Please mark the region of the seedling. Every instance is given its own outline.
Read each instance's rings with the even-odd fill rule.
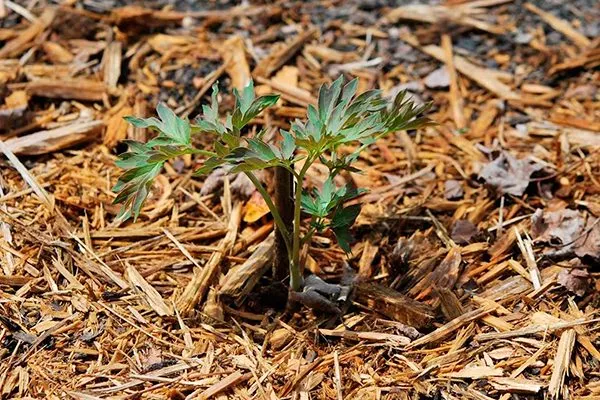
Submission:
[[[349,231],[360,211],[360,205],[345,206],[346,202],[361,195],[366,190],[349,186],[337,187],[333,179],[342,171],[359,172],[353,165],[361,153],[377,140],[392,132],[419,128],[431,124],[430,120],[422,116],[430,105],[417,106],[401,91],[391,103],[382,98],[380,91],[372,90],[356,95],[358,80],[352,80],[344,86],[342,76],[329,85],[320,87],[317,106],[309,105],[307,111],[307,121],[294,120],[289,131],[280,130],[282,141],[276,144],[264,142],[264,130],[251,137],[242,135],[245,128],[255,117],[278,101],[279,95],[255,96],[252,82],[240,93],[234,89],[235,107],[222,121],[219,116],[218,89],[214,84],[211,105],[203,105],[203,115],[192,122],[180,118],[164,104],[158,104],[157,111],[159,119],[153,117],[145,119],[126,117],[127,121],[136,127],[153,129],[159,134],[147,143],[128,141],[129,151],[121,155],[117,165],[127,171],[119,179],[113,190],[118,193],[114,203],[123,203],[120,218],[137,218],[154,180],[167,160],[186,154],[196,154],[205,157],[203,166],[194,173],[198,175],[208,174],[217,167],[226,165],[230,167],[230,173],[244,173],[252,182],[267,204],[284,244],[281,251],[286,251],[289,262],[290,286],[296,292],[303,286],[300,264],[300,249],[307,244],[315,233],[332,230],[340,247],[349,254],[351,237]],[[279,168],[291,174],[295,183],[293,190],[293,223],[289,227],[269,192],[255,175],[255,171],[268,168]],[[305,191],[303,184],[307,171],[318,160],[328,168],[329,175],[321,190]],[[215,139],[212,151],[193,148],[192,138],[196,134],[212,134]],[[303,213],[311,218],[303,234],[301,229]],[[345,149],[352,148],[351,152],[341,151],[342,145]]]

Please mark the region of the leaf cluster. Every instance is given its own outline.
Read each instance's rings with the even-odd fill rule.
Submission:
[[[199,154],[205,158],[202,167],[197,170],[196,174],[207,174],[218,166],[229,165],[231,173],[242,172],[249,176],[269,205],[273,204],[260,182],[253,178],[252,171],[279,166],[288,170],[294,175],[297,185],[301,185],[309,166],[319,160],[329,168],[329,177],[320,190],[303,191],[299,200],[302,211],[312,217],[308,237],[314,232],[331,228],[343,250],[349,251],[349,229],[361,210],[358,205],[344,207],[346,202],[362,194],[363,190],[347,187],[335,187],[334,178],[340,171],[359,171],[353,164],[363,150],[380,138],[394,131],[413,129],[431,124],[430,120],[423,116],[430,105],[417,106],[402,92],[390,103],[383,98],[379,90],[371,90],[357,95],[358,80],[353,80],[344,85],[342,76],[330,85],[323,85],[320,90],[317,105],[308,105],[306,121],[292,121],[290,130],[280,130],[282,139],[277,145],[264,141],[264,130],[251,137],[242,134],[245,127],[264,110],[275,105],[280,96],[270,95],[256,97],[252,82],[240,93],[234,89],[235,108],[221,120],[218,99],[218,88],[214,84],[210,104],[204,105],[202,115],[192,122],[178,117],[162,103],[157,106],[158,118],[126,118],[133,126],[155,130],[159,134],[147,143],[128,141],[129,151],[121,155],[117,165],[125,170],[113,190],[119,193],[114,202],[123,204],[122,217],[138,216],[154,179],[160,172],[165,161],[184,154]],[[214,145],[210,151],[195,149],[192,144],[192,135],[200,133],[214,135]],[[343,147],[355,147],[351,153],[339,151]],[[275,217],[278,210],[270,209]],[[301,168],[293,167],[302,164]]]

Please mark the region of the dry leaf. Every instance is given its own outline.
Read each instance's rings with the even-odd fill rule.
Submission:
[[[508,152],[502,152],[498,158],[484,166],[479,176],[484,179],[487,184],[496,190],[500,194],[510,194],[516,196],[521,196],[527,188],[532,174],[542,169],[542,165],[527,159],[517,159]]]
[[[469,244],[475,235],[476,236],[478,234],[478,230],[476,226],[471,222],[467,220],[457,220],[452,229],[451,236],[452,240],[458,244],[463,245]]]
[[[557,277],[557,282],[571,292],[579,296],[583,296],[585,293],[588,286],[590,274],[585,269],[575,268],[563,268],[559,273]],[[580,260],[575,260],[578,262]]]
[[[589,257],[596,260],[600,259],[600,220],[592,217],[588,218],[587,223],[579,212],[569,209],[564,209],[560,210],[548,212],[548,211],[537,210],[532,217],[532,236],[538,242],[547,243],[554,248],[545,251],[545,254],[552,256],[569,256],[574,255],[581,258]]]
[[[248,223],[252,223],[257,221],[269,213],[269,209],[266,203],[262,197],[259,192],[255,191],[246,204],[244,208],[244,213],[243,220]]]

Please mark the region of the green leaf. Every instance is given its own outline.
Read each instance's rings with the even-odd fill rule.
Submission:
[[[159,136],[148,145],[150,147],[163,144],[179,144],[186,145],[190,143],[191,127],[188,121],[179,117],[163,103],[159,103],[157,107],[157,112],[161,120],[154,117],[144,119],[131,116],[123,117],[126,121],[139,128],[149,128],[159,131]]]
[[[190,142],[191,130],[189,122],[179,117],[169,108],[162,102],[157,105],[157,112],[164,125],[162,132],[168,137],[172,139],[177,143],[182,144],[189,144]]]
[[[303,210],[308,214],[314,216],[320,216],[320,209],[316,201],[310,194],[305,191],[303,191],[301,197],[301,205]]]
[[[217,122],[213,122],[206,120],[197,119],[194,123],[194,125],[191,125],[192,129],[198,130],[204,132],[212,133],[221,135],[225,133],[226,129],[223,124],[218,121]]]
[[[351,253],[350,243],[353,239],[349,231],[348,227],[345,226],[341,227],[331,228],[341,249],[347,254]]]
[[[341,91],[341,87],[344,79],[341,74],[340,77],[333,82],[330,86],[322,85],[319,92],[318,104],[319,110],[319,119],[324,123],[326,122],[334,107],[339,97]]]
[[[281,129],[281,134],[283,138],[281,149],[282,157],[285,160],[289,160],[293,155],[296,147],[294,137],[287,131]]]
[[[308,124],[307,129],[308,136],[312,137],[315,141],[319,141],[321,138],[321,136],[323,125],[320,119],[318,110],[313,105],[309,105],[307,109]]]
[[[259,115],[262,111],[276,104],[279,99],[279,95],[264,95],[266,96],[261,96],[254,100],[250,106],[244,114],[243,124],[244,126],[254,118]]]
[[[344,86],[342,94],[341,99],[344,100],[349,103],[356,93],[359,81],[358,78],[355,78],[349,82]]]
[[[318,199],[320,209],[323,214],[323,216],[327,215],[330,208],[331,203],[334,198],[335,190],[335,186],[332,177],[329,177],[324,183],[322,188],[319,194]]]
[[[152,128],[161,131],[163,130],[164,126],[163,122],[154,117],[147,118],[145,119],[132,116],[125,116],[124,119],[135,127],[140,128]]]
[[[231,116],[231,125],[238,130],[240,130],[265,109],[274,105],[279,100],[279,95],[266,95],[255,98],[254,87],[253,81],[250,82],[243,90],[241,95],[235,88],[233,91],[236,101],[236,107]]]
[[[250,157],[245,159],[242,163],[237,164],[235,167],[231,169],[231,173],[248,172],[252,171],[265,169],[265,168],[273,166],[273,165],[264,161],[259,158]]]
[[[344,227],[344,226],[348,227],[352,226],[360,213],[361,206],[357,204],[358,205],[353,205],[343,208],[339,209],[333,216],[331,223],[331,228]]]
[[[195,171],[194,174],[197,175],[204,175],[208,174],[214,170],[216,168],[224,164],[225,164],[225,160],[221,158],[215,157],[211,157],[205,161],[203,166]]]
[[[161,146],[146,160],[150,163],[164,162],[165,161],[182,155],[191,154],[198,154],[208,156],[215,156],[216,154],[212,152],[193,148],[189,147],[171,146]]]
[[[149,164],[127,170],[119,179],[113,190],[119,192],[113,203],[115,204],[119,203],[123,204],[120,214],[121,218],[128,218],[133,214],[134,220],[138,217],[144,202],[148,195],[150,189],[154,180],[162,168],[163,162],[153,164]]]
[[[205,120],[215,123],[219,117],[219,107],[217,97],[219,92],[218,83],[219,82],[215,82],[212,87],[211,100],[211,106],[203,105],[203,112]]]
[[[215,149],[215,153],[216,152],[218,157],[224,157],[228,153],[228,149],[222,143],[218,141],[216,141],[214,145]]]
[[[270,146],[263,142],[255,138],[246,139],[249,145],[249,148],[262,160],[267,162],[272,160],[277,157],[273,150]]]
[[[244,87],[241,97],[236,89],[234,89],[234,95],[236,98],[237,106],[241,109],[242,114],[246,114],[246,113],[252,104],[255,96],[253,80],[249,80],[251,81]]]

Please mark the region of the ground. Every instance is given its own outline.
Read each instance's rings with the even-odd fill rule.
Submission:
[[[594,1],[449,0],[441,2],[377,1],[217,2],[170,1],[0,1],[0,149],[4,155],[0,163],[0,397],[15,399],[196,399],[552,399],[600,399],[600,270],[600,9]],[[330,234],[317,235],[303,251],[305,270],[333,283],[353,276],[352,294],[343,317],[301,307],[286,308],[286,290],[271,278],[272,221],[258,194],[237,178],[193,176],[203,157],[183,157],[165,166],[138,221],[118,221],[112,188],[120,172],[114,163],[126,139],[147,140],[152,132],[126,125],[125,115],[151,116],[159,100],[191,119],[200,113],[213,83],[218,82],[224,110],[233,106],[232,89],[253,78],[260,93],[277,92],[283,97],[275,109],[261,116],[252,130],[265,127],[276,141],[277,128],[287,128],[293,118],[304,118],[306,105],[315,102],[319,86],[340,76],[359,78],[359,90],[380,89],[386,97],[406,89],[416,102],[433,102],[429,115],[438,125],[414,131],[396,133],[372,145],[356,164],[362,171],[341,180],[370,190],[356,201],[363,207],[353,231],[352,255],[346,257]],[[314,167],[304,185],[319,188],[325,177],[322,164]],[[217,273],[197,287],[192,278],[209,270]],[[197,146],[211,146],[211,137],[197,137]],[[260,178],[271,182],[268,170]]]

